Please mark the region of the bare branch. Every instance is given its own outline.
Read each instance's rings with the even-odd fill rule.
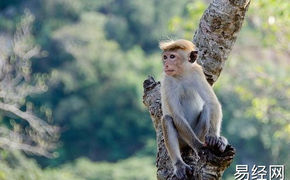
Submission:
[[[4,148],[5,149],[15,150],[15,149],[24,151],[28,153],[44,156],[50,158],[54,157],[52,153],[48,152],[46,148],[42,148],[39,146],[34,146],[27,144],[25,144],[21,142],[15,142],[14,139],[10,139],[5,137],[0,137],[0,147]]]
[[[2,37],[0,33],[0,44],[7,48],[0,49],[0,111],[5,112],[1,115],[11,116],[9,117],[21,119],[29,123],[29,127],[24,126],[22,127],[18,124],[11,124],[14,129],[18,129],[18,132],[9,130],[7,127],[0,127],[0,147],[10,149],[19,149],[28,152],[49,157],[53,157],[49,151],[54,148],[56,139],[58,138],[58,128],[50,125],[45,121],[33,114],[28,107],[25,111],[19,110],[21,106],[25,105],[27,96],[37,93],[44,92],[47,88],[45,80],[34,76],[31,73],[31,63],[30,59],[35,56],[41,56],[40,47],[33,43],[34,39],[31,33],[31,25],[33,22],[34,18],[27,10],[17,29],[13,39],[6,34]]]
[[[47,132],[49,135],[53,135],[56,132],[58,128],[51,126],[41,119],[29,112],[24,112],[20,110],[13,105],[5,104],[1,102],[0,103],[0,110],[5,111],[3,112],[11,113],[16,116],[27,121],[33,129],[37,131],[44,137]]]

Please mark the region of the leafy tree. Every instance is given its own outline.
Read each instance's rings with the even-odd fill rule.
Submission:
[[[86,156],[94,160],[114,160],[127,157],[144,146],[147,140],[153,137],[153,132],[148,115],[144,110],[141,100],[142,92],[141,81],[145,78],[145,74],[149,72],[154,74],[158,71],[154,64],[159,64],[159,62],[155,61],[155,57],[145,56],[140,48],[136,47],[126,53],[121,52],[117,43],[107,40],[102,29],[106,21],[105,17],[98,13],[92,12],[88,13],[83,13],[79,22],[72,25],[67,25],[53,33],[54,40],[60,42],[67,53],[73,58],[63,65],[62,68],[54,69],[51,76],[51,87],[57,88],[44,95],[49,97],[60,96],[60,102],[55,102],[47,101],[47,106],[51,106],[54,113],[53,119],[64,129],[61,138],[63,145],[59,150],[60,158],[55,162],[72,159],[81,156]],[[56,89],[60,89],[61,93]],[[53,106],[49,105],[55,103]]]
[[[150,0],[146,1],[138,0],[133,1],[129,0],[114,0],[109,3],[100,7],[100,11],[110,16],[109,21],[106,23],[105,30],[107,37],[110,39],[116,40],[120,45],[122,49],[127,50],[135,45],[139,45],[147,52],[151,52],[156,49],[161,36],[163,38],[168,38],[169,33],[167,28],[168,22],[174,15],[182,15],[186,1],[186,0],[179,1],[169,0]]]
[[[289,137],[290,133],[289,128],[289,102],[290,98],[289,94],[290,90],[289,77],[289,65],[286,56],[282,57],[279,62],[275,62],[268,57],[268,50],[257,54],[257,47],[255,51],[251,50],[243,50],[247,57],[233,56],[228,64],[224,73],[216,87],[218,94],[223,105],[224,116],[223,131],[237,149],[238,153],[235,163],[242,164],[258,164],[262,165],[281,164],[285,164],[286,169],[285,172],[289,169],[289,162],[290,158],[288,153],[290,140]],[[255,59],[263,58],[263,64]],[[230,171],[232,175],[234,172],[234,167]],[[247,66],[242,65],[247,63]]]
[[[35,18],[28,41],[33,44],[39,44],[44,51],[45,56],[33,57],[31,67],[29,72],[39,74],[34,82],[43,82],[49,78],[41,73],[50,74],[47,90],[44,94],[23,97],[19,103],[22,110],[35,106],[34,111],[40,117],[54,119],[57,124],[61,126],[62,132],[61,141],[57,150],[59,157],[51,160],[37,158],[42,165],[59,165],[64,162],[72,160],[81,156],[86,156],[93,160],[116,160],[138,154],[138,159],[132,158],[135,163],[143,156],[153,156],[155,147],[152,128],[147,112],[144,111],[141,99],[143,93],[142,82],[147,74],[159,75],[161,70],[159,59],[159,54],[148,55],[157,50],[157,43],[160,39],[164,39],[176,36],[192,39],[192,33],[197,26],[202,13],[207,5],[205,1],[197,0],[186,5],[186,1],[162,0],[150,0],[145,2],[124,0],[53,0],[41,1],[37,0],[25,1],[0,1],[1,12],[0,17],[1,39],[17,29],[16,22],[19,22],[25,7],[30,9]],[[215,87],[223,106],[224,117],[223,132],[238,149],[237,163],[285,163],[288,168],[289,156],[287,152],[289,141],[289,67],[287,63],[289,47],[289,2],[280,0],[272,1],[262,0],[252,2],[246,21],[239,36],[238,42],[224,72]],[[84,164],[92,166],[97,169],[114,166],[108,163],[95,165],[85,159],[76,161],[78,165],[66,164],[68,168],[50,169],[45,172],[45,178],[54,177],[72,179],[84,179],[79,175],[73,173]],[[41,174],[39,169],[29,161],[27,169],[20,164],[15,167],[0,168],[0,179],[16,179],[20,177],[31,179],[30,174],[22,175],[26,172]],[[10,117],[3,117],[2,113],[2,124],[8,125],[11,131]],[[112,173],[112,169],[102,171],[105,178],[108,173]],[[227,172],[227,177],[234,172],[233,168]],[[27,125],[19,119],[14,122]],[[238,128],[242,126],[248,127],[245,129]],[[86,176],[92,178],[94,174]],[[127,172],[123,169],[122,173]],[[18,168],[23,170],[14,170]]]
[[[34,160],[27,158],[18,152],[12,152],[8,153],[1,150],[0,179],[3,180],[47,180],[55,179],[60,180],[117,180],[126,180],[130,179],[143,180],[151,180],[156,179],[154,174],[154,159],[151,157],[137,157],[131,158],[114,163],[102,162],[93,162],[86,158],[82,158],[76,159],[73,163],[65,164],[57,168],[47,168],[42,170],[37,164]]]

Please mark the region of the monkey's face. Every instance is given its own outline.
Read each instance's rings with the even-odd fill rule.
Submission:
[[[170,76],[177,76],[182,74],[184,70],[183,69],[183,63],[186,61],[184,55],[179,51],[181,50],[176,50],[178,51],[167,51],[163,52],[162,56],[163,64],[163,69],[166,74]]]

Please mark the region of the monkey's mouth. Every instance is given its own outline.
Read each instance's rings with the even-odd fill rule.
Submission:
[[[174,70],[165,70],[165,73],[170,73],[174,72]]]

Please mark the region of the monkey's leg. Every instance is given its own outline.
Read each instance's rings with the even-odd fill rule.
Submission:
[[[176,119],[174,119],[174,124],[176,128],[178,133],[183,140],[193,149],[199,149],[204,146],[204,143],[201,141],[199,139],[190,125],[182,115],[179,115],[176,111]]]
[[[166,147],[173,164],[175,174],[178,179],[182,179],[186,178],[186,172],[191,173],[192,170],[189,165],[186,164],[183,160],[181,156],[179,145],[178,134],[176,129],[174,126],[173,120],[171,116],[167,115],[165,115],[162,119],[162,127],[165,144]]]
[[[193,149],[199,149],[203,147],[204,145],[204,143],[199,140],[191,126],[185,117],[184,110],[182,104],[181,104],[179,96],[176,95],[171,92],[173,94],[168,94],[167,100],[167,104],[166,104],[170,110],[171,113],[174,118],[173,120],[174,126],[176,129],[181,138]]]

